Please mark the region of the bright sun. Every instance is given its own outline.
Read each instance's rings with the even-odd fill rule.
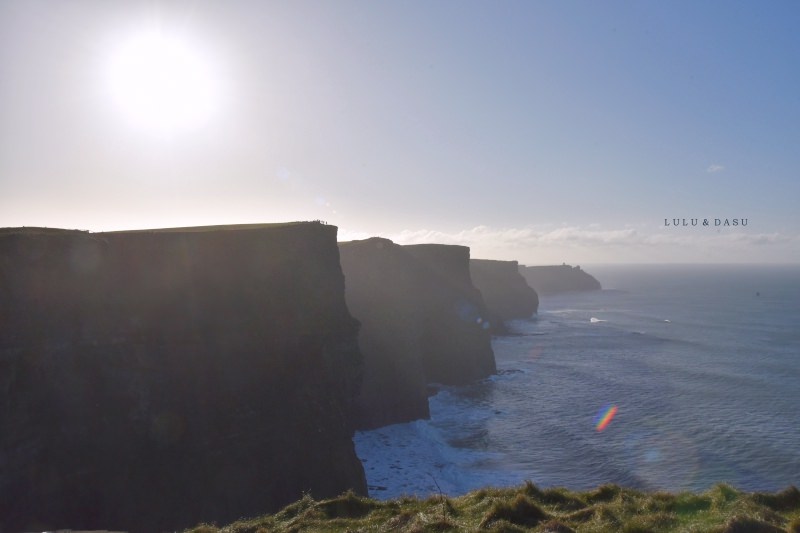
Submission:
[[[156,32],[146,32],[131,38],[114,51],[111,57],[108,81],[115,104],[131,123],[155,134],[169,136],[178,131],[200,126],[208,120],[213,112],[218,99],[218,88],[208,64],[182,40]]]

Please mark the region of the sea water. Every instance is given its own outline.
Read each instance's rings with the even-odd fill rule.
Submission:
[[[542,487],[560,486],[583,491],[608,482],[647,490],[703,490],[724,481],[741,489],[775,491],[800,482],[800,266],[646,266],[588,266],[605,290],[543,297],[536,318],[511,322],[513,335],[493,338],[498,375],[466,387],[446,387],[430,399],[431,419],[356,433],[356,450],[364,465],[371,496],[378,498],[443,493],[455,496],[483,486],[512,486],[530,480]],[[604,426],[598,422],[605,413],[609,419]]]

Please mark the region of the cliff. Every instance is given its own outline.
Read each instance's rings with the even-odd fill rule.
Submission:
[[[403,249],[431,270],[433,283],[429,297],[434,316],[427,323],[423,336],[424,344],[423,360],[429,381],[450,385],[458,385],[486,377],[497,371],[487,321],[488,313],[481,294],[472,283],[469,269],[470,249],[464,246],[433,244],[406,245]]]
[[[520,266],[520,272],[530,286],[540,295],[548,295],[563,292],[597,290],[601,289],[600,283],[592,276],[584,271],[578,266],[572,267],[568,265],[554,265],[552,266]]]
[[[428,417],[428,383],[461,384],[490,375],[496,370],[489,334],[478,320],[486,313],[480,294],[471,284],[468,270],[469,250],[463,247],[435,246],[426,248],[404,247],[385,239],[375,238],[361,241],[340,243],[341,264],[345,275],[347,307],[362,324],[359,343],[364,359],[364,376],[362,390],[357,402],[357,427],[370,428]]]
[[[520,273],[517,261],[506,261],[470,259],[470,275],[475,286],[481,293],[492,318],[492,327],[494,331],[500,332],[504,330],[503,321],[521,318],[528,318],[538,310],[538,296],[535,290],[530,287]]]
[[[26,229],[0,231],[0,497],[0,532],[62,528],[107,529],[150,532],[176,529],[202,521],[228,521],[285,505],[306,493],[333,496],[349,488],[366,493],[363,469],[355,454],[350,429],[352,402],[359,385],[362,361],[357,346],[358,323],[346,309],[335,227],[312,223],[93,234],[80,232]]]

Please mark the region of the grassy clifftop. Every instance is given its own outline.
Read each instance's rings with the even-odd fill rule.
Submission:
[[[722,483],[704,493],[649,493],[605,485],[591,492],[573,492],[562,489],[540,489],[529,482],[520,488],[500,489],[486,488],[455,498],[435,496],[427,499],[405,498],[382,502],[349,494],[332,499],[317,501],[308,496],[275,514],[236,522],[224,527],[200,525],[184,533],[249,533],[318,531],[333,532],[389,531],[406,532],[450,531],[537,532],[609,532],[642,533],[647,532],[800,533],[800,491],[794,487],[775,493],[744,493]]]

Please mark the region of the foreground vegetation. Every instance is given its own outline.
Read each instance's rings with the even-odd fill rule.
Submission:
[[[279,532],[439,532],[443,531],[540,532],[566,533],[571,532],[608,532],[641,533],[647,532],[800,533],[800,492],[795,486],[777,493],[743,493],[723,483],[702,494],[688,493],[673,494],[661,492],[649,493],[605,485],[591,492],[576,493],[563,489],[540,489],[528,481],[523,487],[506,489],[485,488],[460,497],[401,498],[389,501],[378,501],[348,493],[337,498],[318,501],[308,496],[275,514],[236,522],[224,527],[203,524],[186,531],[193,533],[256,533]]]

